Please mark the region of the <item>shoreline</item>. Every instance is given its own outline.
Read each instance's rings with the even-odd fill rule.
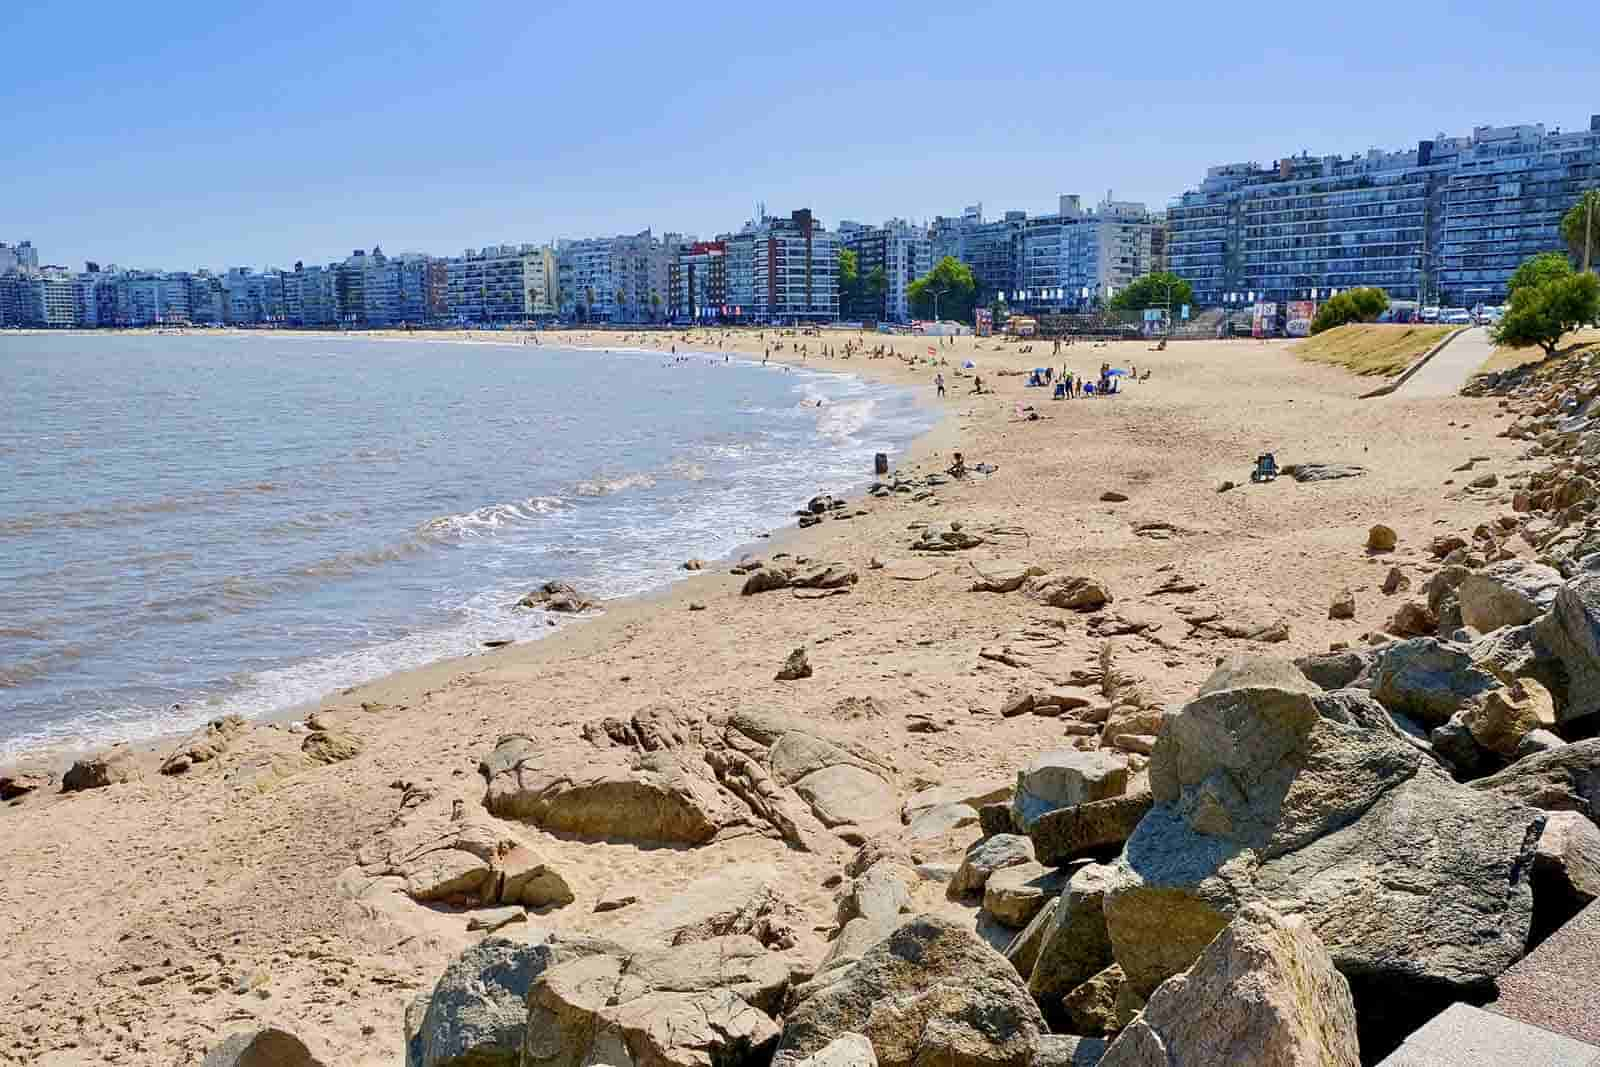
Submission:
[[[682,561],[666,561],[661,583],[647,590],[604,601],[597,613],[558,617],[543,636],[387,671],[364,681],[330,690],[315,698],[245,716],[249,723],[288,726],[332,705],[338,698],[352,698],[369,687],[390,683],[403,685],[414,677],[462,669],[487,657],[552,641],[574,626],[595,625],[622,606],[665,606],[672,591],[699,576],[681,568]],[[27,749],[0,761],[0,774],[45,772],[60,777],[75,761],[123,744],[153,770],[172,746],[204,726],[179,727],[136,738],[104,739],[83,745],[54,744]],[[423,336],[424,331],[196,330],[187,335],[229,334],[277,339],[330,340],[362,339],[379,341],[467,345],[498,344],[524,347],[522,338],[580,332],[587,337],[592,331],[515,331],[516,340],[505,340],[511,331],[426,331],[441,334],[462,332],[488,334],[484,337]],[[708,570],[757,552],[784,551],[797,542],[788,536],[802,531],[791,521],[768,529],[726,555],[705,561]],[[956,413],[947,412],[933,425],[907,442],[897,460],[906,463],[919,462],[951,434]],[[872,385],[909,390],[910,384],[862,372],[856,367],[815,364],[789,357],[772,359],[773,364],[857,379]],[[134,335],[165,336],[171,332],[147,328],[60,331],[22,330],[20,334],[102,336]],[[659,350],[590,343],[552,343],[553,348],[661,355]],[[764,367],[750,351],[730,350],[688,350],[677,354],[697,357],[736,353],[745,366]],[[935,402],[916,390],[911,397],[918,408],[932,411]],[[859,493],[875,480],[869,472],[858,482],[839,491]],[[205,722],[230,715],[225,698]],[[880,361],[861,361],[869,367]]]
[[[781,892],[795,941],[782,958],[814,968],[837,917],[837,878],[860,836],[907,837],[900,806],[928,788],[1009,785],[1039,755],[1090,741],[1050,714],[1002,714],[1019,692],[1075,692],[1110,641],[1117,668],[1161,708],[1188,702],[1220,658],[1245,653],[1287,658],[1366,640],[1409,598],[1380,591],[1389,568],[1400,568],[1416,597],[1440,566],[1429,547],[1442,533],[1463,535],[1507,509],[1511,486],[1540,466],[1501,431],[1516,415],[1489,398],[1359,400],[1371,380],[1294,358],[1285,342],[1191,342],[1156,353],[1137,341],[1064,350],[963,337],[947,358],[975,358],[989,392],[975,397],[948,366],[946,416],[896,464],[908,476],[943,468],[949,447],[999,468],[994,476],[861,501],[862,517],[776,531],[759,549],[842,563],[858,576],[846,594],[741,593],[745,580],[718,564],[539,640],[382,677],[322,702],[330,728],[352,743],[329,763],[311,758],[298,735],[257,722],[182,776],[142,773],[111,786],[63,794],[52,784],[0,807],[0,930],[18,964],[0,978],[0,1043],[24,1063],[192,1066],[227,1033],[258,1024],[316,1034],[324,1061],[355,1067],[388,1067],[403,1058],[405,1009],[478,934],[467,929],[470,913],[393,892],[355,896],[347,875],[403,818],[408,796],[430,795],[517,839],[571,887],[572,903],[527,914],[525,928],[629,942],[633,922],[718,895],[704,880],[758,868]],[[657,709],[707,729],[738,716],[772,717],[882,758],[892,787],[880,811],[816,836],[809,852],[745,825],[695,846],[583,835],[490,815],[479,767],[507,734],[534,739],[543,773],[576,776],[633,757],[607,739]],[[1055,608],[1023,593],[974,590],[974,572],[1021,567],[1097,580],[1113,599],[1093,613]],[[1104,359],[1154,376],[1110,399],[1052,402],[1014,373],[1048,362],[1091,373]],[[816,350],[854,335],[824,332],[807,361],[786,350],[775,358],[931,391],[932,367],[889,360],[818,360]],[[1341,481],[1249,483],[1249,468],[1263,450],[1288,463],[1357,464],[1364,473]],[[981,831],[971,824],[914,843],[920,864],[955,867]],[[943,882],[917,882],[914,907],[978,928],[974,907],[947,899]],[[917,552],[922,526],[957,522],[984,542],[961,552]],[[1398,550],[1374,557],[1363,548],[1374,522],[1398,532]],[[794,681],[774,676],[797,648],[805,648],[813,674]],[[1473,455],[1501,488],[1472,490],[1459,470]],[[1330,602],[1354,592],[1354,617],[1330,618]],[[1135,774],[1145,758],[1136,744],[1121,755]],[[762,356],[754,333],[734,348]],[[883,338],[904,354],[927,345]],[[619,892],[639,899],[612,911]],[[1518,556],[1538,550],[1512,538]]]

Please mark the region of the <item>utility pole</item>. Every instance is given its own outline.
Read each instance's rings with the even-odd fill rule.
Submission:
[[[934,299],[934,312],[935,310],[934,321],[936,322],[940,321],[938,311],[938,301],[940,296],[950,292],[949,288],[944,288],[940,289],[931,289],[930,291]]]

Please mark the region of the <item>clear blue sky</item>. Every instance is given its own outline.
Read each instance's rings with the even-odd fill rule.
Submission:
[[[1595,51],[1600,10],[1589,4],[1530,3],[1120,4],[1018,3],[962,5],[818,2],[743,5],[346,2],[76,4],[23,2],[6,7],[0,98],[0,240],[32,239],[46,260],[80,268],[84,259],[169,269],[331,261],[358,246],[457,254],[466,246],[669,228],[705,236],[740,225],[760,199],[775,213],[810,205],[825,222],[932,217],[981,200],[987,213],[1049,210],[1060,192],[1164,203],[1216,163],[1401,145],[1486,123],[1539,122],[1574,129],[1600,108]]]

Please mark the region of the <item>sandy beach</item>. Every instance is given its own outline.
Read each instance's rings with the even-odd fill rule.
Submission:
[[[1505,480],[1522,445],[1496,436],[1505,414],[1493,399],[1359,399],[1375,382],[1293,357],[1290,341],[1182,342],[1156,353],[1144,342],[1025,347],[997,338],[931,339],[858,333],[541,331],[540,343],[763,358],[851,374],[921,390],[945,418],[895,465],[906,478],[945,470],[954,451],[995,469],[915,493],[850,497],[843,517],[776,532],[753,552],[842,565],[860,576],[845,595],[803,600],[784,590],[742,597],[743,577],[718,560],[668,588],[561,626],[548,637],[375,680],[293,714],[319,712],[362,743],[354,758],[310,766],[299,756],[303,737],[278,720],[246,730],[223,756],[174,778],[155,773],[170,741],[138,754],[145,771],[136,781],[73,794],[41,790],[0,809],[0,926],[9,964],[0,981],[0,1064],[196,1064],[219,1036],[261,1020],[316,1034],[329,1061],[361,1067],[401,1063],[404,1006],[472,939],[462,915],[440,907],[353,899],[343,875],[395,816],[407,783],[482,802],[478,764],[508,732],[583,761],[586,725],[658,704],[710,714],[745,709],[791,716],[867,747],[892,763],[899,795],[958,779],[1008,779],[1037,753],[1070,744],[1057,718],[998,713],[1010,692],[1066,684],[1112,639],[1120,666],[1166,703],[1187,700],[1221,656],[1246,650],[1298,656],[1381,629],[1400,601],[1378,591],[1389,566],[1425,575],[1436,534],[1469,531],[1502,510],[1495,495],[1468,489],[1453,470],[1475,455]],[[571,886],[576,900],[528,920],[561,931],[611,932],[700,879],[739,864],[771,865],[791,892],[798,961],[817,960],[834,913],[830,880],[854,849],[841,836],[808,853],[761,834],[731,835],[697,847],[645,847],[520,827],[516,829]],[[1115,599],[1098,614],[1059,611],[1018,595],[971,591],[979,567],[1007,560],[1101,580]],[[1025,383],[1025,370],[1047,365],[1093,376],[1102,360],[1150,375],[1111,398],[1058,401]],[[1366,474],[1338,481],[1249,484],[1254,456],[1270,450],[1280,463],[1360,464]],[[965,552],[913,557],[920,525],[957,522],[986,542]],[[980,832],[970,825],[918,847],[926,863],[952,862]],[[1362,551],[1368,527],[1381,521],[1399,532],[1399,551],[1379,558]],[[796,681],[773,680],[787,654],[805,646],[815,674]],[[976,914],[928,885],[919,906],[972,920]],[[825,358],[849,342],[894,348],[894,357]],[[523,334],[451,332],[437,340],[521,344]],[[1354,618],[1330,620],[1329,603],[1346,588],[1355,594]],[[638,902],[598,912],[596,902],[625,888]],[[1225,636],[1234,632],[1288,630],[1279,643]],[[934,374],[944,374],[949,395],[934,396]]]

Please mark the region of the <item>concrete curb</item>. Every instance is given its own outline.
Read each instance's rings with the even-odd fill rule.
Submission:
[[[1394,392],[1444,348],[1456,338],[1472,327],[1459,327],[1444,337],[1431,349],[1416,360],[1399,375],[1396,379],[1373,391],[1361,394],[1359,398],[1366,399],[1384,396]]]

